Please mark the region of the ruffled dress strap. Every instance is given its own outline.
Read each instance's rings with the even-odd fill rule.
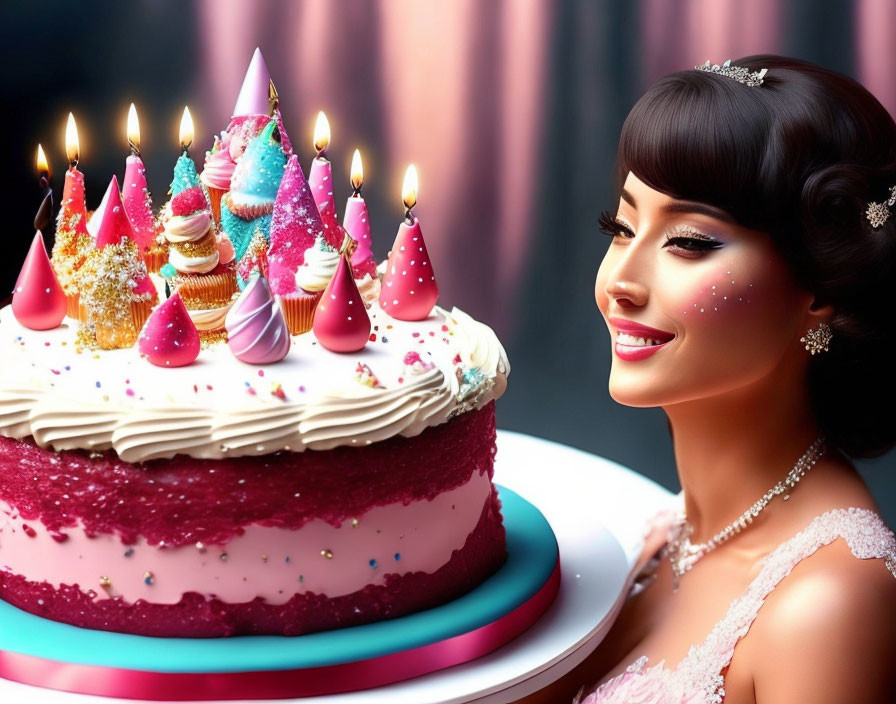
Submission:
[[[736,644],[748,631],[768,595],[801,561],[840,537],[844,538],[854,556],[861,559],[883,558],[887,568],[896,578],[896,537],[877,513],[867,509],[849,508],[831,510],[815,518],[807,527],[763,558],[761,570],[743,594],[732,602],[724,617],[717,624],[702,644],[692,647],[685,658],[676,669],[686,691],[702,691],[704,702],[721,703],[724,697],[724,679],[722,673],[730,663]]]

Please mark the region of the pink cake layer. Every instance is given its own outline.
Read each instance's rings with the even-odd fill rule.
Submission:
[[[505,560],[506,551],[499,499],[493,489],[474,529],[460,550],[454,551],[449,562],[433,573],[417,572],[387,575],[384,584],[368,586],[354,593],[334,598],[308,592],[295,595],[284,604],[270,604],[259,598],[245,603],[231,604],[195,593],[187,593],[176,605],[156,604],[141,600],[131,604],[119,599],[96,599],[76,586],[66,584],[57,589],[45,582],[33,582],[20,575],[0,572],[0,597],[18,607],[46,618],[94,629],[167,637],[212,637],[245,634],[270,634],[295,635],[393,618],[435,606],[462,595],[494,573]]]
[[[494,401],[479,410],[465,413],[410,438],[398,436],[363,447],[339,447],[325,451],[285,452],[261,456],[200,460],[183,456],[137,464],[124,462],[112,452],[50,451],[29,442],[0,436],[0,500],[17,512],[25,522],[39,522],[56,540],[66,541],[69,529],[83,530],[88,535],[116,534],[125,545],[134,544],[141,538],[148,544],[171,547],[198,543],[223,546],[250,524],[295,529],[316,518],[337,526],[378,506],[432,499],[467,482],[475,471],[492,471],[495,450]]]
[[[131,604],[141,599],[158,604],[176,604],[188,592],[212,595],[227,603],[247,602],[259,597],[271,604],[285,604],[295,593],[311,592],[333,598],[358,591],[369,585],[385,584],[387,575],[414,572],[433,573],[447,563],[475,529],[493,487],[485,469],[473,473],[467,483],[427,500],[378,506],[337,528],[320,519],[313,519],[297,529],[251,525],[224,545],[163,547],[147,545],[141,537],[133,546],[124,546],[116,536],[107,534],[89,537],[80,529],[68,529],[68,541],[57,543],[39,523],[25,524],[15,511],[0,503],[0,569],[57,587],[75,583],[84,591],[95,590],[97,599],[120,598]]]
[[[0,598],[39,615],[80,626],[148,635],[198,637],[256,633],[293,635],[394,617],[439,604],[472,589],[499,567],[506,553],[498,500],[491,483],[495,445],[494,403],[408,438],[399,437],[364,447],[217,460],[199,460],[183,457],[137,465],[123,462],[112,453],[52,452],[23,441],[0,439]]]

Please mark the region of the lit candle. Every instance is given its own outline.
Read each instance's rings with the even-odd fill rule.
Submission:
[[[34,221],[34,225],[35,229],[40,231],[46,236],[50,235],[49,231],[52,225],[52,217],[53,205],[52,190],[49,184],[50,172],[49,165],[45,154],[40,144],[38,144],[36,162],[39,175],[41,192],[43,197]]]
[[[64,185],[60,211],[56,224],[55,243],[52,249],[52,263],[58,280],[66,295],[69,316],[75,320],[80,317],[79,290],[77,275],[92,245],[92,240],[87,229],[87,215],[85,197],[84,175],[77,168],[79,157],[79,142],[77,129],[73,115],[69,114],[65,134],[65,148],[69,166],[65,174]]]
[[[379,299],[380,307],[394,318],[407,321],[422,320],[429,316],[438,298],[438,289],[433,270],[425,244],[419,222],[411,210],[417,204],[418,178],[416,169],[412,163],[406,171],[402,191],[402,200],[405,207],[405,217],[400,226],[388,262]]]
[[[185,106],[180,125],[179,134],[179,142],[184,156],[188,156],[188,149],[192,144],[194,137],[194,127],[192,118],[188,107]]]
[[[348,233],[358,244],[351,258],[354,277],[360,279],[366,274],[376,277],[376,264],[372,248],[371,230],[367,206],[361,194],[361,190],[363,182],[363,169],[360,152],[356,149],[353,155],[351,166],[351,183],[353,192],[347,201],[343,225]]]
[[[155,220],[153,216],[152,201],[147,185],[145,166],[140,154],[140,133],[139,122],[135,105],[131,103],[128,114],[126,136],[131,153],[126,159],[126,169],[123,181],[122,199],[125,210],[134,229],[135,241],[141,253],[147,252],[153,245],[157,234]]]
[[[337,250],[341,247],[344,237],[337,222],[333,192],[331,162],[325,157],[330,141],[330,126],[325,114],[322,110],[318,115],[314,131],[314,145],[317,155],[314,159],[310,170],[308,182],[314,199],[320,213],[324,228],[323,235],[327,243],[332,247]]]

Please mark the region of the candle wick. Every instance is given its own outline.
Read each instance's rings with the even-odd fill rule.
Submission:
[[[352,197],[361,197],[361,186],[355,187],[353,185],[353,190]]]
[[[78,159],[74,159],[69,162],[69,171],[73,170],[77,169],[77,168],[79,161]]]
[[[129,142],[130,149],[132,156],[134,156],[139,157],[140,155],[139,149],[131,142]]]
[[[410,208],[407,208],[405,214],[405,219],[408,225],[413,225],[415,220],[415,219],[412,212]]]

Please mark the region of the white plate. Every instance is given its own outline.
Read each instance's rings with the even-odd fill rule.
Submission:
[[[369,690],[338,695],[290,700],[304,704],[439,704],[462,702],[497,704],[509,703],[540,689],[572,669],[594,649],[612,625],[626,587],[629,571],[641,550],[641,532],[645,521],[671,498],[669,492],[644,477],[608,460],[542,439],[500,430],[494,480],[512,489],[537,506],[551,523],[560,547],[562,584],[556,601],[535,626],[504,647],[481,659],[407,681]],[[27,686],[0,679],[0,702],[27,702],[31,704],[106,704],[135,701],[71,694]]]

